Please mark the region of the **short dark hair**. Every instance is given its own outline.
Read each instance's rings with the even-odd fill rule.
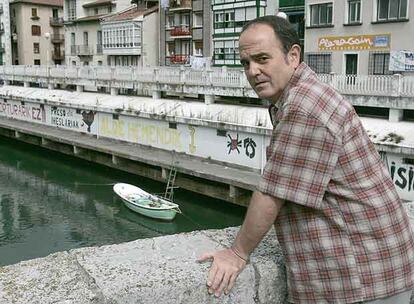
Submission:
[[[244,25],[240,34],[240,35],[250,27],[256,24],[265,24],[270,26],[273,30],[275,34],[276,38],[278,38],[282,45],[282,50],[286,55],[294,44],[300,45],[300,40],[297,32],[289,21],[281,17],[271,15],[265,16],[259,17],[250,21]]]

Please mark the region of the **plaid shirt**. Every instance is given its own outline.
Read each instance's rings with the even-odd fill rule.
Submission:
[[[257,190],[286,201],[275,223],[277,236],[285,256],[288,282],[289,300],[294,303],[351,303],[382,298],[414,288],[414,241],[408,219],[388,172],[375,148],[363,128],[360,121],[351,104],[329,86],[318,81],[316,74],[303,62],[296,70],[277,105],[279,109],[275,113],[275,125],[267,154],[267,163]]]

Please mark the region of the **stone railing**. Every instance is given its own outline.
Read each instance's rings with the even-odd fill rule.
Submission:
[[[251,88],[242,69],[218,68],[211,68],[204,70],[197,70],[181,67],[124,67],[90,66],[79,67],[69,66],[56,66],[52,67],[40,66],[20,66],[0,66],[0,77],[6,81],[37,82],[72,85],[93,85],[110,88],[121,88],[136,89],[149,84],[158,86],[158,89],[152,86],[150,89],[170,92],[193,93],[230,96],[258,97]],[[341,93],[349,95],[381,96],[398,97],[414,97],[414,76],[390,75],[351,75],[319,74],[318,77],[324,82],[330,84]]]

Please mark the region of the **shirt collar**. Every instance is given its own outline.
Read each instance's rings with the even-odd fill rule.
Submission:
[[[306,63],[303,62],[299,64],[299,65],[295,70],[289,81],[287,85],[284,89],[281,95],[277,101],[274,105],[276,108],[280,108],[283,104],[283,103],[287,96],[289,91],[294,87],[302,80],[308,78],[313,72]]]

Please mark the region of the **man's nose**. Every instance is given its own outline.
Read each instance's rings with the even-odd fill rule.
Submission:
[[[252,62],[249,64],[248,75],[249,76],[254,77],[260,74],[261,73],[260,66],[256,63]]]

